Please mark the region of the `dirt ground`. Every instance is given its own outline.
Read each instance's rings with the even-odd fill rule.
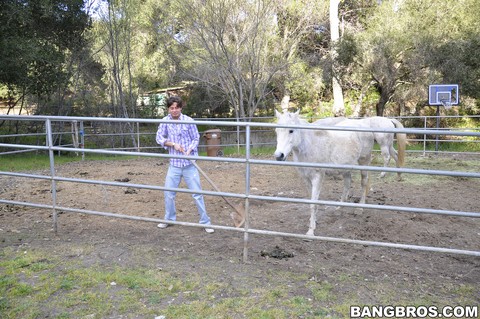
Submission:
[[[248,262],[243,264],[244,233],[218,230],[213,234],[206,234],[203,229],[177,225],[164,229],[158,229],[155,223],[73,213],[60,213],[58,221],[58,233],[53,233],[51,211],[44,209],[0,204],[0,247],[23,247],[51,249],[68,258],[81,258],[85,264],[103,263],[171,269],[186,273],[194,271],[221,277],[232,285],[246,285],[254,281],[257,285],[267,285],[274,273],[293,271],[311,278],[333,282],[341,275],[359,279],[360,283],[352,288],[362,293],[364,303],[381,303],[383,294],[389,293],[399,300],[409,294],[432,296],[448,287],[465,285],[476,287],[472,297],[480,303],[480,257],[317,241],[309,241],[293,238],[250,234],[248,244]],[[316,235],[480,251],[480,220],[475,218],[444,216],[384,210],[365,210],[360,213],[351,208],[328,208],[319,214]],[[479,212],[479,179],[444,177],[421,177],[404,174],[404,181],[398,182],[391,173],[383,180],[378,178],[378,173],[372,173],[371,189],[367,201],[372,204]],[[100,211],[161,219],[164,213],[163,192],[158,190],[57,182],[58,205]],[[163,185],[168,163],[162,158],[140,158],[122,161],[75,162],[57,168],[58,176],[84,179],[125,182],[139,184]],[[308,206],[302,204],[252,200],[250,204],[250,228],[303,234],[308,230],[309,216]],[[304,187],[294,168],[263,165],[252,165],[251,194],[306,198]],[[0,176],[0,199],[51,204],[50,181]],[[223,192],[243,193],[245,189],[245,166],[240,164],[202,161],[198,163]],[[207,209],[214,225],[233,226],[230,216],[232,210],[221,197],[205,196]],[[179,193],[177,199],[177,221],[198,222],[198,216],[190,194]],[[325,188],[326,199],[335,200],[339,198],[343,184],[341,180],[329,179]],[[384,291],[371,291],[361,282],[384,282]],[[301,294],[304,283],[291,283],[291,293]],[[276,249],[286,253],[286,258],[274,258]],[[202,180],[203,190],[213,190],[206,180]],[[359,178],[355,176],[354,185],[357,196]],[[459,160],[457,166],[468,169],[468,165]],[[47,171],[35,172],[48,175]]]

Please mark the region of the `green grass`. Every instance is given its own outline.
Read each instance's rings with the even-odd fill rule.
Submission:
[[[50,166],[50,161],[47,154],[13,154],[11,155],[0,155],[0,171],[5,171],[9,172],[22,171],[37,170],[48,169]],[[123,160],[135,158],[139,158],[136,156],[121,156],[97,154],[85,154],[85,161],[110,160],[114,159],[117,160]],[[56,165],[74,162],[82,161],[82,157],[71,154],[69,155],[60,155],[62,156],[55,155],[54,161]]]
[[[48,169],[50,164],[49,159],[47,154],[14,154],[12,155],[0,155],[0,171],[23,171],[44,169]],[[480,152],[480,143],[473,142],[465,143],[441,142],[439,145],[439,152]],[[109,155],[90,153],[85,153],[85,160],[89,161],[104,160],[124,160],[138,158],[137,156],[117,155]],[[255,147],[250,150],[252,156],[273,156],[275,150],[275,146],[265,146],[263,147]],[[83,158],[72,153],[59,156],[55,154],[55,165],[72,162],[81,161]],[[246,152],[244,147],[238,148],[234,146],[222,147],[224,156],[245,156]],[[407,151],[423,151],[423,143],[412,143],[407,146]],[[425,146],[427,151],[435,151],[435,143],[429,143]],[[207,152],[200,152],[199,156],[207,156]],[[378,151],[379,147],[375,143],[374,150]]]
[[[448,304],[455,301],[467,304],[474,302],[479,287],[464,285],[445,284],[426,300],[423,293],[428,287],[411,288],[408,282],[393,283],[388,280],[370,281],[340,273],[329,275],[328,279],[317,280],[300,275],[295,270],[269,274],[269,284],[249,278],[248,288],[229,285],[222,281],[225,275],[208,272],[207,276],[194,273],[184,274],[173,270],[167,271],[154,268],[112,265],[85,265],[80,258],[65,258],[54,252],[44,250],[3,248],[0,252],[0,315],[1,319],[20,318],[30,319],[37,318],[153,318],[162,314],[168,318],[286,318],[347,318],[350,304],[361,305],[365,292],[383,291],[376,301],[383,304]],[[411,294],[407,295],[387,291],[401,291],[407,288]],[[301,288],[301,292],[292,290],[292,283]],[[358,292],[351,287],[362,287]]]
[[[81,318],[93,313],[96,318],[104,318],[114,311],[124,314],[136,314],[153,315],[154,310],[161,300],[174,298],[181,292],[197,289],[199,279],[194,277],[183,280],[165,272],[141,268],[132,268],[108,267],[96,265],[85,267],[77,261],[67,262],[48,252],[16,251],[9,249],[4,249],[0,254],[1,258],[0,267],[0,318],[33,318],[50,313],[62,313],[61,318]]]
[[[8,155],[0,155],[0,171],[12,172],[49,169],[50,161],[47,154],[10,154]],[[85,161],[112,160],[125,160],[138,158],[138,156],[116,155],[109,155],[89,153],[85,154]],[[82,161],[82,157],[73,154],[61,155],[62,156],[55,155],[54,159],[55,165],[59,165],[72,162]],[[226,147],[222,149],[225,156],[230,156],[234,155],[241,156],[245,156],[245,149],[241,148],[239,154],[236,147]],[[255,148],[251,150],[251,155],[273,154],[275,148],[271,147],[272,148]],[[200,152],[199,156],[207,156],[207,152]]]
[[[438,147],[438,151],[442,152],[480,152],[480,141],[471,139],[473,140],[469,142],[464,142],[458,143],[460,142],[451,141],[439,140]],[[415,143],[409,143],[407,146],[407,152],[413,150],[422,151],[425,145],[421,142],[417,142]],[[427,151],[435,151],[436,146],[436,142],[427,142],[425,147]],[[397,148],[396,144],[394,148]]]
[[[273,159],[273,154],[275,151],[275,147],[273,146],[267,146],[265,147],[259,147],[251,148],[250,150],[250,154],[254,156],[263,155],[271,155]],[[223,147],[222,150],[225,156],[245,156],[246,152],[246,150],[244,147],[238,148],[234,146],[231,146],[227,147]],[[204,152],[200,153],[201,156],[206,156],[206,152],[202,153]]]

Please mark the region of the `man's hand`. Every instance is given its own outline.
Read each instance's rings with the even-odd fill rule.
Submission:
[[[188,157],[188,154],[189,156],[192,150],[190,149],[188,150],[185,152],[184,151],[185,155],[187,155]]]
[[[174,147],[175,150],[183,153],[184,152],[184,148],[179,144],[175,143],[173,147]]]

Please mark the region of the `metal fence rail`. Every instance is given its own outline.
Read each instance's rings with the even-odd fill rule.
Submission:
[[[156,127],[153,126],[146,130],[141,128],[139,124],[159,124],[158,120],[142,121],[136,121],[132,118],[128,122],[134,123],[135,132],[110,132],[96,122],[115,122],[110,119],[103,121],[92,121],[84,117],[71,117],[72,120],[65,119],[60,122],[64,126],[56,125],[58,130],[52,133],[60,142],[64,139],[72,139],[71,143],[58,143],[59,145],[81,147],[88,143],[92,144],[97,139],[124,139],[134,134],[136,145],[111,147],[103,146],[104,149],[132,151],[157,151],[161,148],[155,143],[155,135]],[[410,153],[420,153],[424,155],[434,153],[454,154],[459,152],[439,150],[438,145],[452,143],[470,143],[474,145],[480,143],[480,139],[461,133],[463,132],[480,133],[480,127],[471,127],[467,129],[445,129],[429,128],[429,122],[437,120],[438,116],[406,116],[394,118],[403,121],[421,124],[416,131],[410,130],[407,138],[408,142],[423,145],[423,150],[406,150]],[[210,119],[206,121],[202,119],[196,119],[200,124],[217,127],[226,127],[221,131],[222,147],[246,148],[246,133],[245,126],[241,122],[224,119]],[[250,143],[252,148],[269,146],[274,147],[275,132],[273,126],[261,125],[275,121],[273,117],[255,118],[257,125],[251,125],[256,129],[251,131]],[[0,143],[6,138],[19,137],[37,137],[38,142],[47,140],[45,129],[43,132],[20,134],[8,134],[0,135]],[[467,121],[471,122],[480,120],[480,116],[444,116],[440,118],[452,121]],[[202,137],[199,146],[199,150],[204,152],[208,145]],[[436,150],[427,150],[427,144],[436,143]],[[460,131],[460,135],[446,133]],[[432,134],[435,130],[440,130],[440,134]],[[11,154],[18,153],[18,151],[11,151]],[[438,136],[445,136],[439,140]],[[318,119],[312,117],[312,121]],[[7,154],[4,150],[1,154]],[[28,152],[28,149],[21,152]],[[475,154],[474,151],[468,154]]]
[[[295,203],[364,208],[380,210],[393,210],[406,213],[432,214],[480,218],[480,212],[447,210],[381,205],[348,203],[335,201],[315,200],[297,198],[262,196],[250,194],[251,165],[275,165],[374,171],[401,172],[415,174],[435,175],[459,177],[480,178],[480,173],[474,172],[468,172],[398,168],[390,168],[371,166],[337,165],[294,162],[282,162],[253,159],[250,152],[251,145],[250,140],[252,128],[272,129],[278,127],[312,129],[312,126],[280,125],[269,123],[239,122],[223,121],[196,121],[196,125],[237,126],[242,127],[245,133],[245,158],[233,158],[194,156],[177,156],[198,160],[237,163],[245,165],[245,188],[244,193],[236,193],[205,191],[195,191],[204,195],[229,197],[241,199],[245,202],[246,221],[243,228],[239,228],[217,225],[211,225],[215,229],[222,229],[244,233],[244,248],[243,257],[245,262],[248,257],[248,246],[249,234],[258,234],[343,243],[426,251],[449,253],[476,256],[480,256],[480,251],[464,250],[445,247],[439,247],[412,245],[387,242],[369,241],[332,237],[314,236],[249,228],[249,200],[275,201]],[[54,152],[75,152],[148,157],[173,158],[169,154],[147,152],[81,148],[64,145],[56,147],[53,142],[52,122],[91,121],[126,122],[158,124],[166,121],[160,120],[69,117],[41,116],[0,116],[1,120],[32,121],[39,121],[45,124],[46,145],[35,145],[4,143],[0,143],[0,148],[16,149],[18,151],[34,150],[48,152],[50,163],[50,175],[44,175],[9,172],[0,172],[0,176],[5,176],[49,180],[51,184],[52,196],[51,205],[28,202],[13,201],[0,198],[0,203],[14,205],[19,205],[52,210],[54,229],[57,230],[57,217],[59,211],[105,216],[150,222],[164,222],[192,227],[204,227],[204,225],[194,223],[166,221],[162,219],[119,214],[114,212],[106,212],[73,208],[57,205],[56,182],[82,183],[120,187],[131,187],[162,191],[167,190],[186,193],[194,193],[188,189],[180,188],[167,188],[162,186],[93,180],[61,177],[56,174],[54,159]],[[480,132],[456,130],[398,129],[370,129],[354,127],[329,127],[318,126],[314,129],[386,132],[400,132],[410,134],[446,135],[480,138]],[[180,121],[177,123],[188,123]]]

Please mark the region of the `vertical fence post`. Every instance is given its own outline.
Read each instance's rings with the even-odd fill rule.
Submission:
[[[423,157],[427,156],[426,155],[426,142],[427,136],[428,135],[424,134],[423,151]],[[424,116],[424,128],[426,131],[427,127],[427,118],[428,117]]]
[[[137,152],[140,152],[140,123],[138,122],[136,122],[137,126]]]
[[[84,135],[84,122],[82,121],[80,121],[80,142],[79,147],[83,149],[84,149],[84,142],[85,144]],[[85,153],[86,152],[82,151],[82,161],[85,160]]]
[[[236,135],[237,149],[237,153],[240,154],[240,126],[237,125],[236,128]],[[239,122],[240,120],[239,116],[237,116],[236,121]]]
[[[51,120],[46,118],[46,126],[47,144],[49,151],[50,168],[51,182],[52,204],[53,209],[52,213],[53,223],[54,232],[57,233],[57,220],[56,201],[57,203],[56,188],[55,174],[54,157],[53,144],[52,131]]]
[[[437,106],[436,115],[436,126],[437,132],[440,128],[440,106]],[[435,145],[435,154],[438,155],[439,145],[439,136],[437,133],[435,139],[436,140]]]
[[[245,200],[245,216],[244,229],[245,227],[244,239],[243,262],[247,263],[248,259],[248,247],[249,235],[248,231],[249,227],[249,206],[250,184],[250,134],[251,132],[249,123],[247,123],[246,128],[245,146],[246,154],[246,169],[245,192],[246,197]]]
[[[78,124],[77,120],[72,120],[71,125],[72,133],[72,141],[74,149],[79,147],[79,143]],[[78,153],[78,152],[75,152],[76,156],[80,155]]]

